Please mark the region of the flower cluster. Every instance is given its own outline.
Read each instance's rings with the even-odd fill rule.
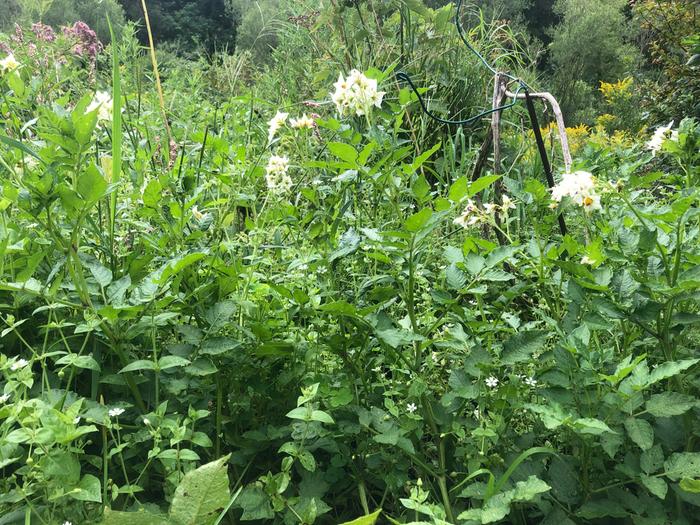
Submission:
[[[103,50],[103,46],[96,34],[85,22],[79,21],[72,26],[63,28],[64,35],[77,41],[73,47],[73,51],[80,57],[87,56],[91,62],[95,61],[97,54]]]
[[[385,92],[378,91],[377,86],[377,80],[369,78],[357,70],[352,70],[346,80],[341,73],[338,80],[334,85],[335,91],[331,96],[332,100],[336,106],[340,115],[353,114],[360,116],[367,115],[371,110],[372,106],[380,108]]]
[[[3,73],[11,72],[15,70],[20,66],[19,62],[15,59],[14,55],[10,53],[4,59],[0,60],[0,71]]]
[[[493,219],[497,212],[502,217],[507,218],[508,210],[516,208],[515,204],[511,198],[507,195],[503,194],[501,204],[487,203],[483,204],[483,210],[479,208],[473,200],[468,199],[465,207],[461,215],[455,218],[453,222],[458,225],[467,228],[482,222],[487,222]]]
[[[48,25],[39,22],[33,24],[31,28],[32,31],[35,35],[38,40],[46,42],[54,42],[56,39],[56,35],[52,27]]]
[[[600,201],[600,197],[595,190],[595,179],[591,173],[584,171],[576,171],[578,172],[564,174],[561,181],[552,190],[553,207],[556,207],[556,203],[560,203],[564,197],[570,197],[575,204],[583,207],[585,211],[590,212],[601,208]]]
[[[665,140],[678,141],[678,130],[671,130],[675,121],[671,121],[667,126],[661,126],[655,130],[654,134],[646,144],[646,149],[650,150],[654,156],[660,151]]]
[[[297,129],[312,129],[315,127],[315,123],[314,119],[308,116],[305,112],[300,118],[296,119],[290,119],[290,127]]]
[[[101,91],[97,91],[92,101],[87,108],[85,112],[91,112],[98,109],[98,121],[104,121],[111,122],[113,117],[113,103],[111,95],[109,93]]]
[[[289,191],[293,184],[291,177],[288,175],[289,163],[289,157],[272,155],[269,160],[266,169],[266,182],[269,190],[276,193],[283,193]]]

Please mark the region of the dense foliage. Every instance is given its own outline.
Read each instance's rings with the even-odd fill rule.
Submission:
[[[568,112],[591,124],[566,128],[574,162],[568,171],[556,127],[537,106],[557,185],[548,187],[527,112],[519,103],[503,112],[498,162],[481,146],[491,127],[488,114],[471,127],[443,125],[424,115],[416,93],[396,73],[409,73],[429,110],[443,118],[459,120],[491,107],[493,76],[457,36],[451,2],[399,2],[260,2],[261,25],[248,28],[249,47],[205,61],[141,48],[134,26],[127,24],[109,46],[86,23],[19,25],[0,39],[0,483],[0,524],[55,524],[213,525],[226,523],[467,525],[493,523],[691,525],[700,505],[700,270],[700,127],[693,90],[699,45],[687,12],[678,11],[679,54],[661,44],[677,41],[657,25],[642,49],[633,47],[628,35],[612,34],[617,23],[640,30],[616,3],[569,0],[549,4],[559,29],[549,32],[553,86],[571,84]],[[518,2],[512,25],[468,8],[461,15],[469,42],[487,61],[544,90],[527,15],[544,3]],[[634,79],[627,68],[644,60],[642,51],[655,60],[656,74]],[[653,23],[659,2],[646,1],[638,15]],[[153,1],[154,26],[171,22]],[[254,20],[241,3],[231,1],[224,7]],[[591,50],[597,34],[606,44]],[[575,44],[592,37],[585,51]]]

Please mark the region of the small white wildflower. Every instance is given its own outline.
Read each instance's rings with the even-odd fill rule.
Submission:
[[[587,265],[593,265],[595,262],[596,261],[588,256],[585,256],[581,258],[580,264]]]
[[[472,226],[477,223],[481,220],[481,216],[478,208],[474,202],[470,198],[466,204],[465,208],[460,216],[454,219],[454,224],[461,226],[465,228]]]
[[[8,54],[4,59],[0,60],[0,69],[3,73],[7,72],[11,72],[17,69],[21,65],[15,58],[13,54]]]
[[[274,117],[268,122],[268,142],[272,142],[277,132],[285,123],[288,117],[288,113],[280,112],[278,111]]]
[[[678,130],[672,130],[674,122],[673,120],[666,126],[661,126],[657,128],[651,138],[645,145],[646,149],[650,150],[654,156],[660,151],[664,141],[669,140],[678,141]]]
[[[504,194],[502,196],[502,207],[503,211],[506,211],[510,209],[515,209],[516,207],[515,203],[513,201],[508,195]]]
[[[493,203],[486,203],[482,206],[484,206],[484,210],[487,215],[494,215],[498,208],[498,205]]]
[[[110,417],[117,417],[123,414],[126,411],[122,408],[113,408],[108,411],[109,418]]]
[[[199,211],[197,206],[196,205],[192,207],[191,211],[193,216],[197,221],[201,221],[203,219],[204,215],[203,213]]]
[[[551,189],[553,202],[549,208],[556,208],[557,203],[561,202],[564,197],[570,197],[575,204],[583,207],[586,212],[600,209],[600,198],[595,191],[595,179],[591,173],[584,171],[579,171],[572,173],[567,173],[563,175],[561,180],[556,186]]]
[[[499,385],[499,380],[495,377],[493,376],[489,376],[485,381],[486,386],[490,388],[495,388]]]
[[[315,125],[314,119],[309,117],[304,113],[301,118],[295,119],[290,119],[290,127],[297,129],[313,129]]]
[[[111,95],[107,92],[101,91],[97,91],[92,101],[87,107],[86,112],[91,112],[98,109],[98,121],[112,121],[113,115],[113,103]]]
[[[533,377],[529,377],[524,380],[524,383],[528,386],[532,387],[536,387],[538,383],[536,379]]]
[[[16,371],[27,366],[29,364],[27,360],[23,359],[19,359],[13,363],[10,367],[11,371]]]
[[[66,521],[62,524],[65,525],[72,525],[72,522],[68,521]]]
[[[417,408],[416,404],[412,403],[408,403],[406,406],[407,413],[408,412],[412,414],[417,410]]]

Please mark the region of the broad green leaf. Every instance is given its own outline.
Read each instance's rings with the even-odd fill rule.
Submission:
[[[467,195],[468,189],[468,179],[465,177],[460,177],[452,184],[448,193],[448,197],[451,202],[457,203],[461,202]]]
[[[468,190],[468,195],[471,197],[482,191],[489,186],[501,178],[501,175],[489,175],[480,177],[475,181],[470,184]]]
[[[311,420],[329,424],[333,424],[334,422],[333,418],[325,412],[320,410],[313,410],[310,417]]]
[[[624,423],[625,428],[631,440],[640,447],[644,451],[648,450],[653,446],[654,438],[654,432],[650,423],[643,419],[637,418],[627,418]]]
[[[672,454],[664,463],[664,474],[674,481],[683,478],[695,478],[700,477],[700,453],[696,452],[683,452]]]
[[[405,228],[410,232],[415,233],[422,229],[429,221],[433,214],[432,210],[429,208],[425,208],[407,218],[405,222]]]
[[[700,479],[695,479],[685,478],[680,481],[680,488],[684,491],[697,494],[700,493]]]
[[[665,392],[652,395],[646,403],[646,408],[649,413],[657,417],[669,417],[683,414],[697,405],[697,398],[676,392]]]
[[[668,486],[666,482],[662,479],[658,477],[642,476],[641,479],[642,484],[654,495],[663,500],[666,496],[668,490]]]
[[[94,204],[105,195],[108,186],[107,182],[96,166],[92,163],[88,167],[78,178],[77,187],[79,193],[85,200],[88,206]]]
[[[114,511],[106,507],[101,524],[106,525],[172,525],[167,519],[143,510],[135,512],[128,512]]]
[[[190,361],[184,358],[178,356],[170,355],[161,357],[158,361],[158,370],[164,370],[177,367],[181,367],[189,365]]]
[[[356,165],[356,161],[358,157],[358,153],[352,146],[348,144],[335,142],[332,142],[327,145],[328,150],[336,157],[354,166]]]
[[[595,418],[579,418],[573,422],[573,428],[578,432],[582,434],[586,434],[599,435],[606,432],[615,433],[607,424],[600,420]]]
[[[70,497],[77,500],[100,503],[102,502],[101,483],[98,478],[90,474],[84,475],[79,484],[77,489],[75,489],[69,493]]]
[[[221,511],[229,502],[230,497],[227,465],[230,454],[217,460],[202,466],[186,474],[176,489],[172,502],[169,515],[173,525],[214,525]]]
[[[518,332],[505,342],[503,351],[501,357],[501,361],[505,364],[512,365],[530,360],[535,353],[544,349],[548,335],[547,331],[541,330],[528,331]]]
[[[271,520],[274,516],[269,497],[258,484],[252,484],[245,487],[241,493],[235,505],[243,509],[243,513],[241,517],[241,521],[263,520]]]
[[[700,362],[700,359],[685,359],[687,360],[666,362],[659,365],[650,372],[646,386],[650,386],[660,381],[674,376]]]
[[[349,522],[345,522],[339,525],[374,525],[376,522],[382,511],[380,509],[369,515],[363,516]]]
[[[154,362],[149,360],[137,360],[127,365],[120,370],[119,373],[123,373],[141,370],[154,370],[155,366]]]

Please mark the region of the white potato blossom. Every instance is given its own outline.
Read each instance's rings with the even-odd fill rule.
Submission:
[[[288,113],[280,112],[278,111],[274,117],[268,122],[268,142],[272,142],[275,136],[279,129],[283,127],[289,115]]]
[[[27,360],[23,359],[19,359],[13,363],[10,367],[11,371],[17,371],[27,366],[29,363]]]
[[[645,145],[646,149],[650,150],[654,156],[660,151],[665,140],[678,141],[678,130],[672,130],[674,122],[673,120],[666,126],[661,126],[657,128],[651,138]]]
[[[569,197],[576,204],[583,207],[586,212],[601,209],[600,199],[595,190],[595,179],[591,173],[584,171],[575,171],[577,172],[564,174],[561,181],[557,185],[552,188],[552,199],[557,203],[561,202],[564,197]]]
[[[307,116],[307,114],[303,114],[300,118],[296,119],[290,119],[290,127],[297,129],[313,129],[315,125],[315,122],[313,118]]]
[[[491,377],[486,378],[485,383],[489,388],[495,388],[499,385],[499,381],[496,377],[492,376],[489,376]]]
[[[330,95],[341,117],[347,114],[353,114],[360,116],[369,114],[373,106],[378,108],[381,107],[382,102],[385,92],[378,91],[377,81],[366,76],[360,71],[353,69],[346,79],[341,73],[337,81],[334,85],[336,91]]]
[[[290,190],[294,183],[288,174],[289,164],[289,157],[272,155],[269,160],[266,169],[266,181],[268,189],[275,193],[284,193]]]
[[[412,403],[408,403],[406,406],[407,413],[408,412],[412,414],[417,410],[417,408],[416,404]]]
[[[98,121],[104,121],[111,122],[113,117],[113,101],[111,95],[107,92],[101,91],[97,91],[93,99],[86,109],[87,113],[97,110]]]
[[[464,228],[475,225],[482,220],[482,216],[480,211],[478,207],[470,198],[467,202],[462,214],[454,219],[454,224],[461,226]]]
[[[108,411],[109,418],[110,417],[117,417],[123,414],[126,411],[122,408],[113,408]]]
[[[4,73],[11,72],[17,69],[21,64],[15,59],[14,55],[10,53],[4,59],[0,60],[0,70]]]

